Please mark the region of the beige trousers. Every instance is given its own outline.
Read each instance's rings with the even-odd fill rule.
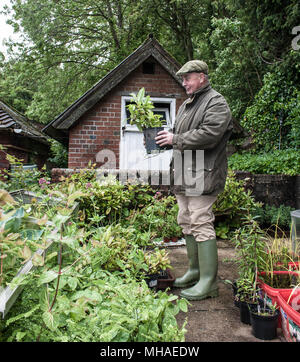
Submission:
[[[176,197],[179,208],[179,211],[177,219],[178,223],[182,229],[184,235],[188,235],[192,234],[197,242],[204,241],[217,238],[216,237],[213,221],[215,220],[212,210],[213,205],[217,198],[217,196],[206,195],[196,196],[187,196],[180,194],[176,194]]]

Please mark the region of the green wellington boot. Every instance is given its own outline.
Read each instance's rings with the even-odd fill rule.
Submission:
[[[199,272],[198,253],[198,249],[197,244],[193,235],[186,235],[185,237],[187,253],[188,258],[189,262],[189,267],[186,273],[181,277],[177,278],[174,282],[173,287],[182,288],[188,287],[191,286],[196,283],[199,279]]]
[[[210,297],[217,297],[218,295],[217,279],[218,261],[217,248],[216,239],[212,239],[197,243],[198,249],[198,255],[200,270],[200,278],[198,282],[191,288],[182,290],[180,294],[183,297],[189,300],[201,300]]]

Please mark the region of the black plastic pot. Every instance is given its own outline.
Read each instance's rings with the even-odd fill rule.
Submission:
[[[263,315],[257,314],[257,310],[251,310],[250,314],[250,318],[252,327],[252,333],[256,338],[264,340],[271,340],[277,337],[277,329],[279,313],[279,310],[276,310],[275,314]]]
[[[165,289],[169,287],[171,288],[175,280],[175,278],[169,269],[166,270],[156,274],[148,275],[144,278],[147,284],[150,288],[162,289]]]
[[[257,307],[257,303],[251,303],[243,301],[241,301],[239,302],[240,310],[240,320],[242,323],[251,325],[250,314],[250,310],[255,310]]]
[[[143,130],[145,141],[146,152],[149,154],[153,153],[154,152],[158,152],[163,149],[165,149],[164,147],[160,147],[157,143],[156,145],[155,137],[157,136],[157,133],[165,129],[163,128],[165,127],[153,127],[151,128],[146,128]]]

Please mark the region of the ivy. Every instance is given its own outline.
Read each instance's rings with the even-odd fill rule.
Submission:
[[[255,144],[256,150],[268,152],[272,150],[293,148],[297,149],[300,144],[300,91],[293,85],[292,81],[287,80],[285,74],[281,72],[279,67],[272,72],[267,73],[264,78],[262,87],[255,97],[253,104],[246,109],[244,116],[241,122],[242,126],[250,133]]]

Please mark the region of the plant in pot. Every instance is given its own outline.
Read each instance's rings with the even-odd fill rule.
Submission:
[[[259,304],[254,308],[250,309],[250,320],[252,328],[252,334],[257,338],[264,340],[271,340],[277,337],[277,330],[279,313],[276,302],[273,305],[267,304],[267,300],[265,297],[263,304]]]
[[[242,276],[236,281],[236,285],[237,289],[236,292],[235,299],[238,303],[240,310],[240,319],[242,323],[247,324],[251,324],[250,317],[250,311],[257,307],[258,301],[258,297],[255,274],[250,272],[246,277],[246,275]]]
[[[155,142],[155,138],[158,132],[163,130],[163,123],[162,116],[154,113],[152,110],[154,106],[149,96],[145,96],[145,89],[141,88],[137,94],[131,93],[132,98],[131,102],[127,107],[130,113],[130,124],[137,126],[138,130],[144,133],[144,137],[147,153],[151,153],[163,149]]]
[[[264,234],[255,219],[249,214],[244,217],[243,225],[236,231],[234,236],[237,258],[236,262],[238,266],[239,277],[236,281],[236,290],[235,301],[236,305],[240,307],[241,320],[243,323],[250,324],[250,317],[249,310],[253,304],[257,304],[257,285],[256,281],[257,277],[257,271],[264,270],[266,263],[266,251]]]
[[[145,262],[148,266],[148,272],[145,277],[145,279],[149,287],[155,287],[158,289],[164,289],[172,286],[175,279],[170,271],[171,267],[169,257],[165,249],[154,248],[156,249],[149,251],[144,254]]]

